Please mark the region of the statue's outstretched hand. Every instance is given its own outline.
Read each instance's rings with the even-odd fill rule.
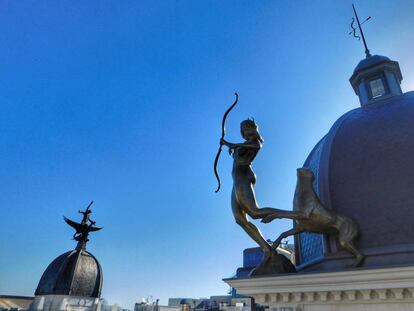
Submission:
[[[275,213],[276,214],[271,214],[263,218],[262,218],[261,222],[264,223],[269,223],[273,221],[274,219],[279,218],[283,218],[281,217],[277,214]]]

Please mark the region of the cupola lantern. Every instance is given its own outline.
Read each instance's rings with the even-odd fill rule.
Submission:
[[[359,97],[361,105],[362,106],[387,98],[397,95],[401,95],[402,91],[400,85],[403,78],[401,72],[398,62],[390,60],[388,57],[377,55],[372,55],[360,61],[349,80],[355,92]]]

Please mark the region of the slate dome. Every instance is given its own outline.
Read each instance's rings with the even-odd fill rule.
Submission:
[[[336,212],[353,218],[359,223],[361,234],[355,245],[368,256],[366,261],[368,266],[408,264],[414,262],[414,228],[412,221],[414,214],[414,92],[408,92],[402,95],[384,99],[375,103],[357,108],[345,114],[336,121],[328,133],[314,148],[305,162],[304,166],[312,169],[315,174],[315,188],[323,203]],[[340,251],[335,242],[319,235],[307,234],[300,236],[302,263],[321,257],[327,257]]]
[[[67,295],[99,298],[101,293],[103,277],[102,269],[96,258],[90,253],[84,249],[80,248],[65,253],[56,258],[47,268],[40,279],[35,295]]]
[[[359,238],[355,241],[357,246],[366,256],[364,266],[371,267],[412,264],[414,260],[414,227],[411,222],[414,215],[414,92],[403,93],[400,86],[402,78],[399,63],[387,57],[378,55],[368,56],[360,61],[353,72],[350,81],[355,93],[359,98],[361,106],[346,113],[337,120],[326,135],[318,142],[309,155],[303,166],[312,170],[315,175],[314,188],[324,205],[339,214],[350,217],[358,222],[360,229]],[[324,235],[305,233],[296,238],[297,264],[304,269],[325,270],[348,267],[352,259],[343,252],[334,238]]]
[[[391,62],[390,58],[380,55],[374,55],[363,59],[364,60],[361,60],[355,68],[354,71],[354,73],[361,70],[366,69],[381,63],[386,62]]]

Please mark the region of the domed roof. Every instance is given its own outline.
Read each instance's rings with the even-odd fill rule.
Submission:
[[[345,114],[337,120],[328,133],[315,147],[303,166],[313,169],[315,176],[315,189],[324,204],[338,213],[355,219],[359,223],[361,235],[356,242],[358,248],[365,249],[368,254],[370,249],[392,249],[395,254],[402,250],[397,246],[410,245],[409,249],[414,250],[414,227],[412,221],[414,202],[414,92],[409,92],[402,95],[384,99],[375,103],[355,109]],[[306,257],[306,246],[309,252],[315,249],[317,243],[320,248],[321,242],[315,235],[312,240],[301,246],[303,253],[302,258]],[[390,260],[389,264],[405,264],[409,259],[412,263],[413,258],[406,255]],[[368,264],[376,265],[382,260],[379,255],[375,260],[370,258]]]
[[[77,249],[63,254],[56,258],[47,268],[40,279],[35,295],[68,295],[99,298],[101,293],[103,275],[101,267],[96,258],[90,253],[84,249],[78,247]]]
[[[392,62],[391,59],[385,56],[377,55],[372,55],[374,56],[370,56],[360,61],[354,70],[354,73],[361,70],[369,68],[381,63],[386,62]]]

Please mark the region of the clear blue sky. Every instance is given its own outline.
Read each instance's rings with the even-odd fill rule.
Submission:
[[[32,295],[45,268],[56,256],[73,248],[72,229],[63,223],[62,216],[79,217],[76,212],[91,200],[95,201],[93,216],[104,229],[92,236],[88,248],[101,262],[104,272],[103,297],[129,308],[143,296],[152,295],[166,304],[168,297],[195,297],[226,293],[227,287],[221,279],[232,275],[242,263],[242,249],[256,246],[234,222],[230,208],[231,158],[224,152],[219,164],[223,185],[220,194],[213,193],[216,186],[212,166],[219,139],[222,114],[233,100],[233,91],[239,91],[240,103],[228,117],[228,140],[239,141],[239,122],[252,115],[259,124],[266,143],[254,164],[258,179],[256,190],[259,204],[290,209],[295,183],[295,168],[300,167],[311,149],[341,114],[359,105],[348,80],[357,62],[364,56],[362,44],[348,35],[352,14],[351,1],[9,1],[0,1],[0,204],[1,208],[0,249],[0,294]],[[361,18],[371,15],[372,19],[366,26],[366,35],[371,51],[399,61],[404,75],[403,87],[405,91],[414,89],[414,63],[411,58],[414,47],[414,1],[356,1]],[[267,237],[273,238],[291,225],[288,220],[260,227]]]

